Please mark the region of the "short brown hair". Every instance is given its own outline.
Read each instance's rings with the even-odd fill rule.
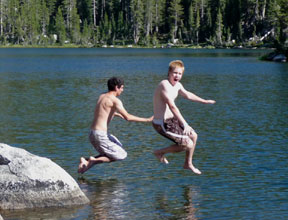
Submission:
[[[185,69],[184,67],[184,63],[180,60],[173,60],[175,61],[171,61],[169,64],[168,75],[170,71],[172,71],[177,67],[179,67],[183,69],[183,74]]]
[[[107,82],[107,86],[109,91],[116,91],[116,86],[119,89],[123,84],[124,86],[124,80],[121,78],[115,77],[110,78]]]

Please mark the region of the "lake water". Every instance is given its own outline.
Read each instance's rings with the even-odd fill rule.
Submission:
[[[0,142],[25,149],[37,155],[48,157],[61,166],[78,181],[81,188],[91,201],[88,206],[10,211],[0,211],[4,219],[164,219],[187,219],[191,220],[204,219],[288,219],[288,148],[288,64],[259,61],[258,57],[268,52],[261,50],[202,50],[180,49],[104,49],[0,49]],[[193,162],[204,174],[198,176],[187,170],[182,169],[185,153],[172,154],[168,155],[169,165],[160,164],[152,154],[153,150],[167,146],[171,143],[156,133],[150,124],[136,123],[115,118],[110,125],[110,131],[120,139],[128,153],[127,159],[120,162],[96,165],[83,175],[76,174],[79,157],[97,154],[88,141],[89,128],[98,94],[106,91],[106,80],[112,76],[122,76],[126,82],[124,92],[120,97],[129,113],[149,118],[152,114],[152,98],[154,89],[159,82],[167,76],[168,63],[174,59],[180,59],[184,61],[186,69],[182,81],[185,88],[204,98],[214,99],[218,102],[214,105],[194,103],[179,97],[177,103],[185,118],[199,134]]]

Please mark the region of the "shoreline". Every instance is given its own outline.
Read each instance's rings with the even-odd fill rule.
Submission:
[[[166,45],[160,45],[151,47],[145,46],[145,47],[137,45],[104,45],[95,45],[90,47],[81,45],[68,44],[63,46],[57,45],[42,46],[36,45],[0,45],[0,49],[79,49],[98,49],[104,48],[109,49],[146,49],[180,49],[203,50],[258,50],[267,50],[267,53],[259,57],[259,60],[265,61],[280,62],[285,63],[287,62],[287,58],[284,53],[277,52],[276,48],[271,47],[259,46],[245,46],[247,47],[242,46],[216,47],[210,45],[200,46],[201,45],[196,46],[188,45],[189,44],[175,45],[168,44]]]
[[[194,45],[196,46],[185,44],[181,45],[177,45],[165,44],[154,46],[147,46],[131,45],[133,44],[127,45],[105,45],[107,44],[99,45],[95,45],[91,46],[85,45],[80,45],[68,44],[66,45],[48,45],[44,46],[40,45],[0,45],[0,49],[3,48],[111,48],[124,49],[129,48],[134,49],[132,48],[143,49],[194,49],[249,49],[253,50],[257,49],[270,50],[274,50],[276,49],[272,47],[258,46],[251,47],[253,46],[235,46],[217,47],[209,45],[202,45],[204,46],[198,45]]]

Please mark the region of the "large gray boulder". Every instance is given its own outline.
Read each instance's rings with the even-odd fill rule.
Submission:
[[[12,147],[8,145],[0,143],[0,209],[17,209],[54,206],[58,207],[72,205],[80,205],[89,203],[89,200],[81,190],[75,180],[62,168],[47,158],[37,156],[30,153],[23,149]]]

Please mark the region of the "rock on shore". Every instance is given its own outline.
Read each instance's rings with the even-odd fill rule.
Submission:
[[[47,158],[37,156],[30,153],[23,149],[12,147],[8,145],[0,143],[0,209],[17,209],[54,206],[59,207],[63,206],[87,204],[89,200],[81,190],[75,180],[62,168]]]
[[[266,60],[268,61],[283,62],[287,62],[287,57],[283,54],[280,53],[280,54],[276,52],[272,52],[270,53],[266,56],[265,57]]]

